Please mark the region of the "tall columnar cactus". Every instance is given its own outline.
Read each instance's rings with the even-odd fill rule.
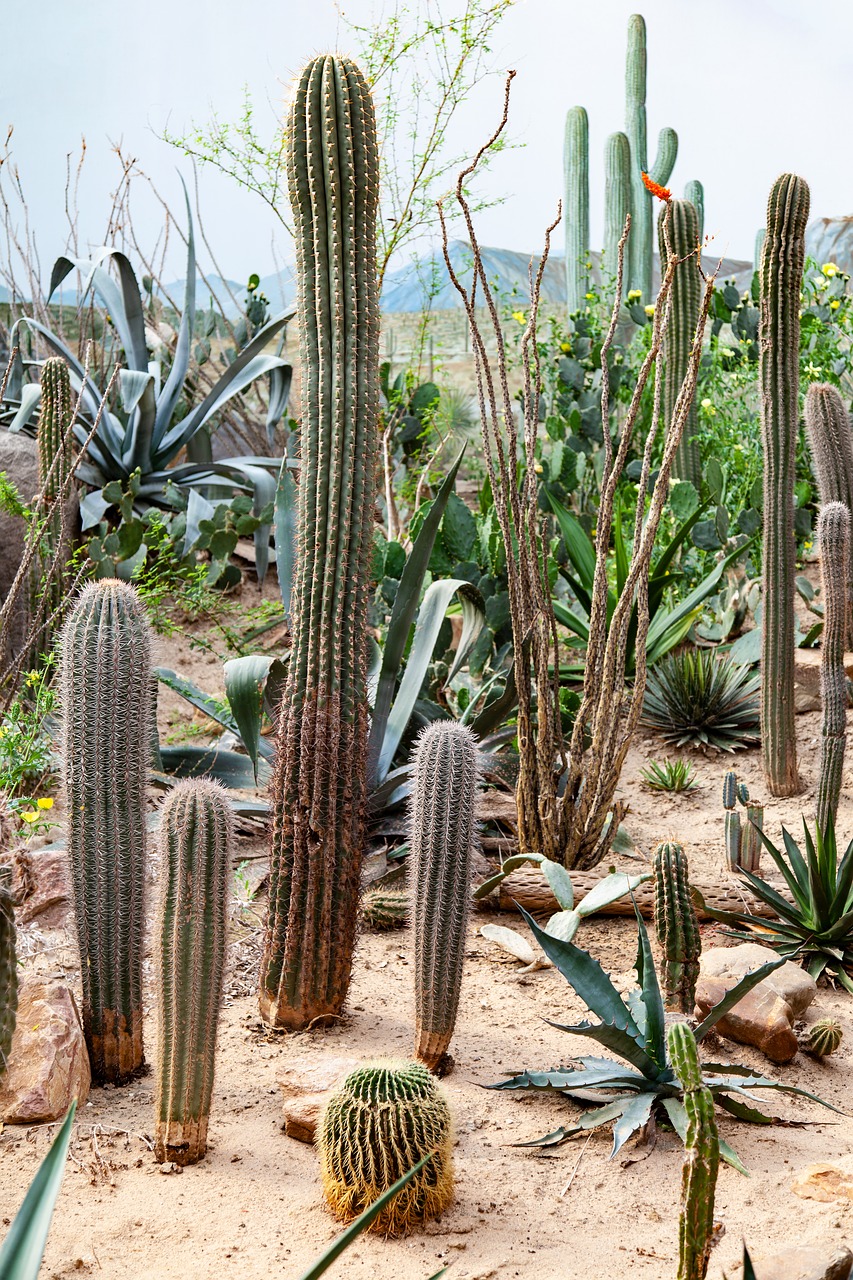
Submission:
[[[298,548],[293,603],[293,637],[288,678],[279,717],[276,769],[272,787],[273,826],[268,918],[260,981],[260,1007],[263,1018],[272,1026],[298,1028],[340,1013],[348,989],[359,907],[359,877],[364,837],[367,705],[365,678],[368,634],[366,626],[375,493],[379,326],[375,231],[379,170],[373,106],[365,78],[351,60],[330,54],[312,60],[299,77],[287,135],[287,168],[294,219],[303,379],[302,466],[298,498]]]
[[[433,1157],[382,1212],[369,1229],[390,1236],[404,1234],[413,1226],[441,1214],[453,1199],[452,1129],[450,1112],[442,1088],[422,1063],[389,1061],[365,1064],[351,1073],[329,1099],[319,1125],[318,1142],[323,1190],[330,1207],[337,1217],[346,1220],[356,1217],[426,1154],[434,1151]]]
[[[629,18],[626,72],[626,131],[631,151],[631,197],[632,227],[629,242],[629,287],[641,290],[645,301],[650,301],[652,294],[652,264],[654,221],[651,195],[643,183],[642,172],[647,172],[654,182],[666,187],[677,157],[678,141],[675,131],[667,127],[660,131],[657,155],[653,164],[649,168],[647,152],[646,93],[647,58],[646,47],[646,26],[642,15],[636,14]]]
[[[116,1083],[128,1078],[142,1065],[142,956],[146,843],[145,794],[151,739],[150,630],[141,601],[130,584],[108,579],[86,586],[71,610],[61,637],[60,679],[63,714],[62,748],[67,804],[67,840],[83,986],[83,1023],[93,1074],[97,1080]]]
[[[412,916],[414,929],[416,1015],[415,1056],[434,1070],[446,1054],[454,1029],[460,995],[471,890],[471,860],[475,845],[475,812],[479,780],[477,745],[473,734],[465,726],[441,720],[430,725],[419,738],[414,755],[414,779],[409,818]]]
[[[763,598],[761,724],[763,766],[771,795],[784,796],[795,795],[800,785],[797,768],[794,687],[794,614],[796,550],[793,525],[793,508],[798,420],[800,297],[804,260],[804,237],[809,211],[809,189],[804,179],[785,173],[773,184],[768,203],[766,239],[763,246],[760,273],[760,350],[761,414],[764,461],[763,538]]]
[[[604,267],[607,273],[615,276],[618,264],[618,245],[622,235],[631,200],[630,148],[627,136],[620,131],[608,136],[605,149],[605,221],[604,244]]]
[[[766,238],[766,227],[762,227],[757,230],[755,237],[753,265],[754,272],[760,272],[764,242]]]
[[[671,422],[688,365],[698,322],[703,286],[698,259],[699,223],[695,206],[687,200],[671,200],[669,217],[666,206],[661,207],[658,223],[659,249],[662,271],[672,252],[677,258],[671,296],[671,313],[664,340],[663,412],[666,425]],[[697,416],[694,396],[673,464],[673,474],[681,479],[688,480],[699,490],[701,483],[701,462],[696,438]]]
[[[696,179],[692,179],[685,185],[684,194],[684,199],[692,203],[696,211],[698,223],[698,236],[699,244],[703,244],[704,234],[704,188],[702,182]]]
[[[233,834],[232,810],[222,786],[202,779],[179,782],[164,803],[161,814],[162,890],[157,934],[159,1007],[155,1149],[156,1159],[186,1165],[204,1158],[214,1075],[216,1043],[227,943]]]
[[[760,834],[763,829],[764,806],[752,803],[747,785],[738,782],[735,771],[729,771],[725,774],[723,786],[723,804],[725,812],[726,867],[730,870],[744,869],[755,874],[760,870],[761,841]],[[736,807],[738,801],[746,810],[746,824],[742,827],[740,815]]]
[[[848,693],[844,657],[848,616],[847,577],[850,560],[851,512],[843,502],[830,502],[820,510],[817,530],[820,553],[824,622],[821,644],[821,689],[822,705],[820,765],[816,815],[817,825],[822,832],[835,821],[841,790],[846,741]]]
[[[838,390],[830,384],[813,383],[808,388],[805,400],[805,424],[822,506],[835,502],[841,502],[853,513],[853,429],[850,417]],[[845,634],[847,647],[853,648],[853,543],[851,545],[846,574],[847,596]]]
[[[567,112],[564,136],[564,189],[565,261],[568,314],[572,314],[586,307],[585,296],[588,291],[589,272],[587,265],[590,249],[589,210],[589,129],[587,112],[582,106],[574,106]]]
[[[670,1061],[683,1089],[683,1099],[686,1116],[685,1156],[682,1173],[681,1208],[679,1226],[679,1266],[676,1280],[704,1280],[707,1272],[714,1226],[714,1202],[719,1163],[719,1144],[713,1095],[703,1082],[695,1037],[687,1023],[675,1023],[669,1028],[667,1040]]]
[[[3,865],[0,869],[0,1077],[4,1073],[11,1048],[16,1022],[18,985],[17,970],[16,937],[11,867]]]
[[[691,901],[687,862],[682,846],[665,841],[657,847],[654,856],[654,921],[658,940],[663,952],[665,1000],[667,1008],[692,1014],[701,952],[701,941],[697,917]]]
[[[44,504],[45,524],[40,537],[38,566],[35,570],[33,584],[34,598],[40,606],[39,615],[47,621],[39,630],[29,664],[36,667],[40,654],[51,651],[54,632],[49,620],[63,604],[66,595],[67,563],[71,553],[68,519],[70,500],[65,488],[72,465],[72,395],[68,367],[64,359],[56,357],[46,360],[40,373],[41,403],[37,429],[37,445],[39,488]]]

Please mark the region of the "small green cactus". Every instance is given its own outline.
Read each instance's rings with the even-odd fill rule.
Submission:
[[[391,930],[405,926],[408,922],[409,914],[409,895],[405,891],[389,889],[374,889],[363,894],[361,901],[361,917],[362,925],[369,930],[378,931]]]
[[[833,502],[841,502],[853,513],[853,429],[847,409],[838,390],[830,384],[814,383],[809,386],[806,394],[804,415],[808,439],[818,485],[821,507]],[[853,544],[849,552],[846,574],[847,599],[846,609],[845,642],[848,648],[853,648]]]
[[[809,1027],[800,1041],[800,1047],[805,1051],[817,1057],[828,1056],[837,1052],[843,1038],[843,1030],[837,1019],[830,1017],[819,1020]]]
[[[115,1084],[130,1078],[142,1063],[142,964],[146,839],[146,786],[150,753],[152,705],[151,690],[150,630],[142,604],[133,586],[107,578],[86,587],[75,602],[61,634],[59,675],[63,713],[62,749],[67,803],[67,840],[83,986],[83,1023],[94,1079]]]
[[[11,867],[0,864],[0,1077],[4,1073],[11,1048],[15,1028],[18,998],[18,987],[16,941]]]
[[[692,203],[696,211],[698,222],[699,245],[703,245],[704,235],[704,187],[700,180],[692,179],[686,185],[684,191],[684,200]]]
[[[671,423],[688,365],[698,322],[703,286],[698,260],[699,238],[699,222],[695,206],[687,200],[672,200],[661,209],[658,221],[658,232],[661,269],[665,271],[670,254],[675,253],[677,260],[671,294],[671,312],[664,339],[663,404],[664,421],[667,426]],[[694,397],[689,410],[673,466],[673,476],[690,481],[698,491],[701,486],[701,466],[698,445],[695,438],[697,429],[697,411]]]
[[[676,1280],[704,1280],[707,1272],[714,1226],[714,1202],[719,1163],[719,1142],[714,1110],[714,1099],[710,1090],[704,1085],[695,1037],[687,1023],[675,1023],[669,1028],[667,1040],[670,1061],[683,1089],[683,1100],[686,1116],[685,1157],[682,1174],[681,1208],[679,1226],[679,1266]]]
[[[568,315],[585,309],[589,277],[587,264],[590,250],[589,213],[589,130],[587,112],[582,106],[575,106],[569,110],[566,117],[564,137],[564,187],[565,261]]]
[[[422,1063],[389,1061],[365,1064],[351,1073],[329,1099],[321,1119],[318,1134],[321,1175],[325,1197],[336,1218],[352,1220],[429,1152],[436,1153],[419,1174],[397,1195],[372,1224],[370,1230],[390,1236],[405,1234],[411,1227],[441,1214],[453,1199],[452,1128],[450,1111],[441,1086]]]
[[[825,831],[830,821],[834,824],[841,792],[843,766],[846,747],[848,690],[844,659],[848,622],[847,576],[850,557],[851,513],[843,502],[831,502],[821,508],[817,526],[824,607],[824,625],[821,642],[821,694],[822,700],[821,747],[816,819],[820,831]]]
[[[692,1015],[701,953],[701,940],[697,917],[691,901],[687,862],[682,846],[676,843],[662,842],[654,852],[654,922],[658,940],[664,955],[664,983],[666,1008]]]
[[[725,811],[725,833],[726,865],[729,870],[744,869],[755,874],[759,871],[762,844],[760,834],[763,829],[764,806],[751,803],[749,791],[745,783],[738,783],[735,771],[726,771],[723,784],[723,804]],[[738,802],[746,809],[746,825],[742,828],[740,813],[735,809]]]
[[[454,722],[438,721],[428,726],[420,736],[413,756],[414,778],[409,814],[412,918],[414,929],[416,1011],[415,1056],[432,1069],[438,1068],[447,1051],[455,1025],[461,986],[468,915],[471,898],[471,860],[475,845],[475,811],[479,781],[477,743],[469,728]]]
[[[160,839],[163,862],[163,884],[157,934],[159,1002],[155,1153],[157,1161],[191,1165],[204,1158],[214,1075],[216,1043],[227,943],[233,828],[232,812],[225,791],[218,783],[205,780],[188,780],[178,783],[164,803],[161,814]]]

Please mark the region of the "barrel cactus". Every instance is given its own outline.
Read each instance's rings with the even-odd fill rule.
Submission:
[[[360,867],[364,840],[368,706],[365,679],[368,637],[367,608],[371,569],[379,379],[378,354],[379,325],[375,233],[379,167],[373,107],[366,79],[352,61],[328,54],[312,60],[299,77],[287,134],[287,170],[294,218],[302,366],[301,476],[298,497],[298,539],[293,604],[293,639],[288,677],[279,716],[276,768],[272,788],[272,844],[268,917],[260,979],[260,1010],[265,1020],[274,1027],[300,1028],[340,1014],[348,988],[358,920]]]
[[[660,130],[657,155],[653,164],[649,167],[647,153],[646,92],[647,73],[646,24],[641,14],[634,14],[629,18],[626,72],[626,133],[630,144],[632,226],[628,247],[630,288],[640,290],[645,300],[650,301],[652,296],[653,216],[652,198],[643,181],[643,173],[647,173],[655,183],[666,187],[677,157],[678,141],[675,131],[668,127]]]
[[[83,988],[83,1025],[95,1080],[115,1083],[128,1079],[142,1065],[142,955],[146,843],[145,796],[151,737],[150,630],[142,604],[133,586],[108,578],[85,587],[72,608],[61,636],[60,687],[63,712],[62,747],[67,808],[67,842]]]
[[[225,791],[219,784],[205,780],[180,781],[165,801],[161,812],[162,890],[157,933],[159,1008],[155,1148],[156,1159],[183,1165],[195,1163],[205,1156],[227,940],[233,833],[232,811]]]
[[[416,1015],[415,1056],[432,1069],[440,1068],[454,1030],[460,995],[471,890],[471,862],[475,844],[475,812],[479,782],[477,743],[469,728],[452,722],[437,721],[426,728],[419,739],[413,756],[414,774],[409,820],[410,861],[410,888],[414,934]]]
[[[654,853],[654,920],[656,933],[664,956],[664,982],[666,1007],[685,1013],[692,1013],[701,952],[701,941],[697,917],[691,901],[687,862],[682,846],[672,842],[662,842]]]
[[[686,1116],[685,1155],[682,1174],[681,1207],[679,1227],[679,1266],[676,1280],[704,1280],[707,1272],[714,1227],[714,1205],[720,1155],[713,1094],[704,1084],[695,1037],[687,1023],[679,1022],[669,1028],[667,1042],[669,1059],[683,1089],[683,1103]]]
[[[564,137],[564,185],[565,261],[568,315],[584,309],[589,277],[588,260],[590,247],[589,212],[589,130],[587,112],[582,106],[575,106],[569,110],[566,117]]]
[[[794,681],[794,617],[796,549],[793,526],[796,450],[799,416],[798,394],[799,380],[800,295],[804,261],[804,238],[809,210],[809,189],[804,179],[785,173],[773,184],[768,203],[766,238],[763,243],[760,272],[760,351],[761,415],[764,464],[763,539],[763,617],[761,675],[761,735],[763,764],[768,787],[774,796],[793,796],[800,786],[797,768]]]
[[[328,1204],[337,1217],[345,1221],[356,1217],[424,1156],[433,1151],[433,1157],[377,1217],[370,1229],[388,1236],[402,1235],[417,1224],[440,1215],[453,1200],[452,1128],[450,1110],[440,1085],[422,1063],[389,1061],[365,1064],[352,1072],[330,1098],[321,1118],[318,1135],[322,1184]]]
[[[11,1048],[16,1022],[18,988],[16,938],[11,867],[0,864],[0,1077],[4,1073]]]
[[[805,424],[822,506],[835,502],[841,502],[853,513],[853,429],[849,414],[838,390],[830,384],[813,383],[808,388],[805,400]],[[851,544],[846,575],[847,593],[845,641],[848,648],[853,648],[853,546]]]
[[[828,1056],[838,1051],[843,1039],[843,1030],[837,1019],[830,1017],[819,1020],[810,1026],[799,1040],[800,1047],[807,1052],[817,1057]]]
[[[823,832],[831,820],[834,825],[841,791],[843,766],[846,746],[848,692],[844,658],[848,617],[847,578],[850,555],[851,515],[847,506],[840,502],[830,502],[820,510],[817,533],[820,550],[824,622],[821,644],[821,691],[822,703],[820,764],[816,816],[817,825]]]
[[[671,423],[683,381],[687,371],[699,317],[703,286],[698,257],[700,240],[699,223],[696,208],[687,200],[672,200],[659,211],[658,230],[660,261],[665,264],[673,252],[678,260],[674,275],[671,296],[671,312],[664,339],[663,410],[665,425]],[[673,466],[673,474],[680,479],[689,480],[698,491],[701,486],[701,463],[696,439],[697,417],[694,396],[684,427]]]

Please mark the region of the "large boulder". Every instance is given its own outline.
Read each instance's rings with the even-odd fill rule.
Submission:
[[[793,1025],[816,996],[817,988],[815,980],[795,963],[788,961],[764,979],[741,999],[715,1026],[720,1035],[738,1042],[757,1047],[776,1063],[791,1062],[799,1049]],[[773,950],[754,943],[746,943],[729,948],[712,948],[702,954],[696,992],[696,1016],[701,1019],[744,977],[778,956]]]
[[[72,992],[61,978],[23,973],[19,986],[17,1020],[6,1072],[0,1078],[0,1119],[7,1124],[35,1124],[58,1120],[65,1115],[72,1100],[76,1099],[79,1106],[85,1103],[90,1089],[91,1075],[79,1012]]]

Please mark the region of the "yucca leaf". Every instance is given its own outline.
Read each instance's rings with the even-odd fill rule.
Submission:
[[[74,1100],[47,1154],[41,1164],[12,1223],[0,1250],[0,1279],[5,1280],[37,1280],[56,1202],[62,1181],[76,1107]]]

